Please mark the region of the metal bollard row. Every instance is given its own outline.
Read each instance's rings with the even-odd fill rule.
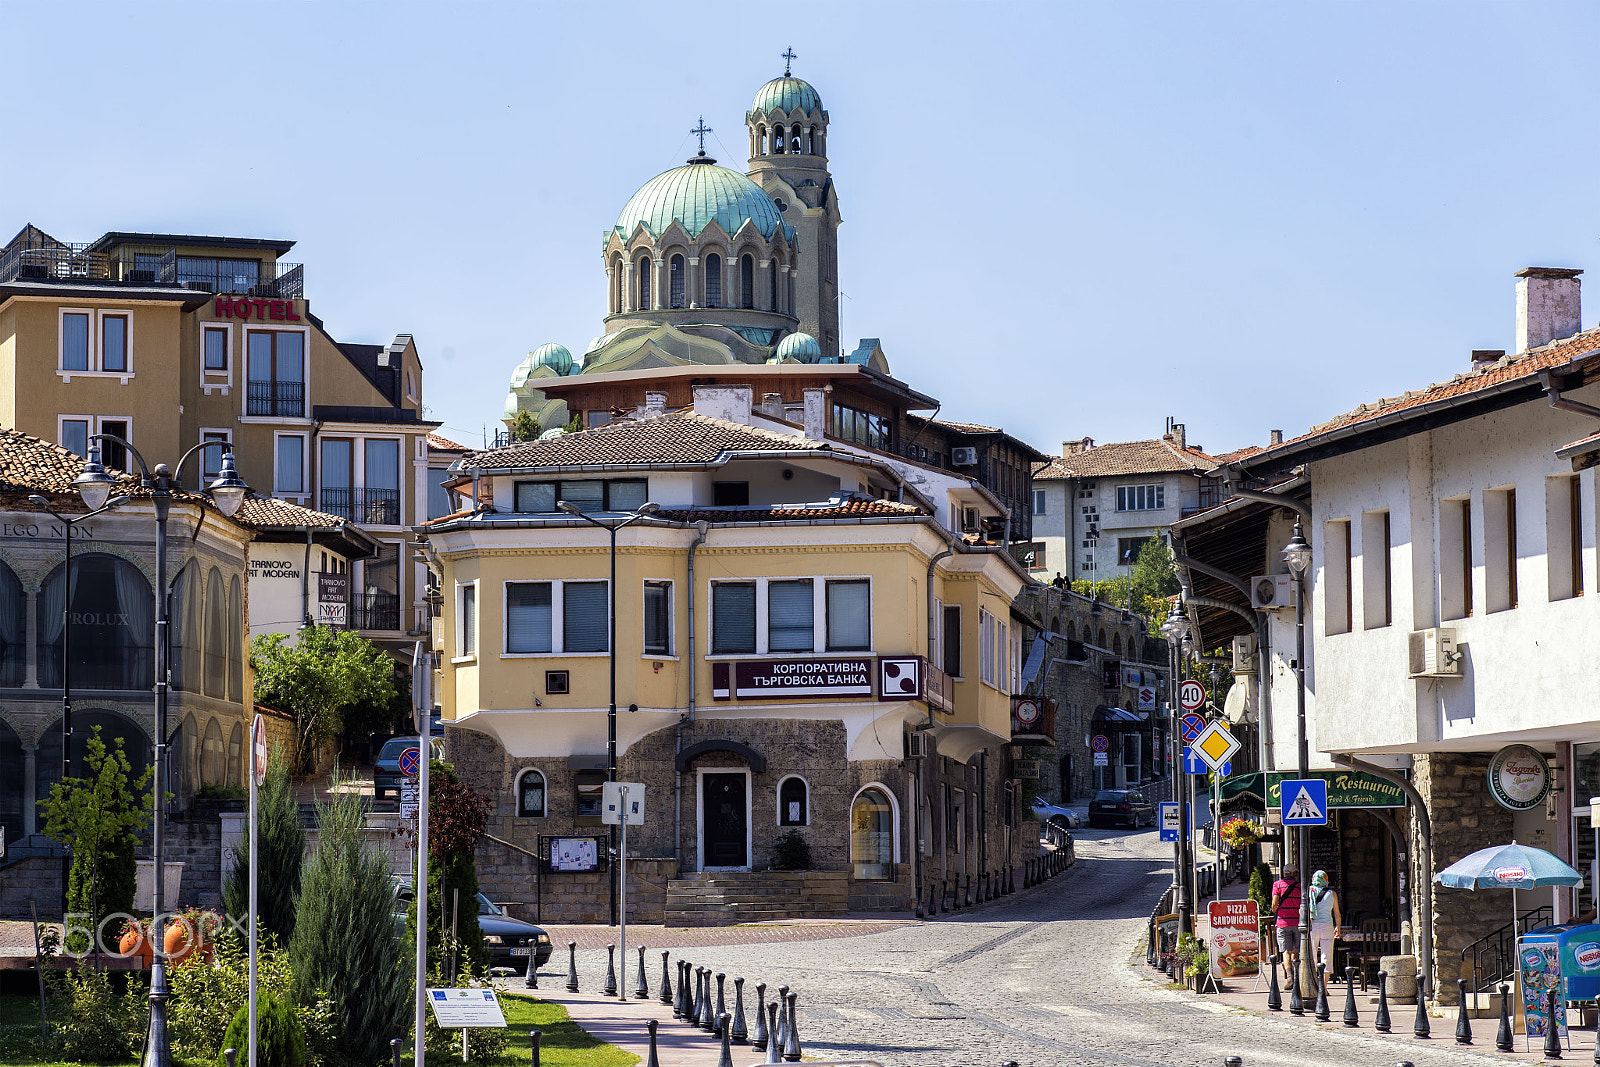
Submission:
[[[775,1002],[767,1003],[765,982],[755,984],[755,1027],[753,1036],[746,1021],[745,978],[734,976],[733,1011],[727,1011],[726,975],[681,959],[673,963],[668,952],[662,952],[661,1003],[672,1005],[673,1016],[714,1035],[723,1047],[718,1067],[731,1067],[732,1045],[747,1046],[767,1054],[766,1063],[798,1062],[803,1054],[797,1027],[797,994],[780,985]],[[657,1054],[657,1022],[650,1019],[650,1055],[644,1067],[659,1066]],[[576,984],[575,943],[569,943],[573,962],[569,974],[570,983]],[[675,993],[669,977],[674,965],[678,973]],[[646,991],[637,999],[649,999]],[[716,984],[714,995],[711,987],[714,976]]]

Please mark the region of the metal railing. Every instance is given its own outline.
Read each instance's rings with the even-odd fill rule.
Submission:
[[[401,612],[397,593],[370,592],[361,595],[359,601],[351,606],[351,629],[391,631],[399,630]]]
[[[247,384],[247,414],[254,416],[289,417],[303,417],[305,413],[305,387],[303,382],[250,380]]]
[[[1461,974],[1469,980],[1471,993],[1493,992],[1499,984],[1513,982],[1518,969],[1516,940],[1521,934],[1553,922],[1553,911],[1549,904],[1523,913],[1512,923],[1507,923],[1461,949]]]
[[[395,489],[324,487],[319,491],[318,507],[321,511],[347,520],[369,525],[398,525],[400,521],[400,506],[399,491]]]
[[[216,271],[200,276],[183,264],[173,249],[161,254],[120,248],[112,252],[90,250],[90,244],[59,243],[40,247],[14,247],[0,254],[0,283],[19,281],[89,281],[136,285],[182,286],[202,291],[288,299],[303,297],[303,264],[268,261],[241,261],[257,265],[253,271],[226,278]]]

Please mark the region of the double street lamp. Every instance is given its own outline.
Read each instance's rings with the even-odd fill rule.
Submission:
[[[1312,560],[1312,549],[1304,538],[1301,525],[1297,520],[1290,539],[1282,553],[1284,560],[1296,582],[1296,657],[1295,662],[1298,759],[1298,774],[1301,781],[1309,777],[1309,751],[1306,731],[1305,636],[1304,626],[1305,576]],[[1299,910],[1298,931],[1300,963],[1297,991],[1305,991],[1292,1000],[1291,1007],[1316,987],[1313,972],[1313,947],[1310,943],[1309,863],[1306,826],[1299,826],[1296,832],[1297,867],[1301,901]]]
[[[603,520],[589,515],[568,501],[559,501],[557,507],[563,512],[606,531],[609,536],[610,579],[608,585],[609,704],[607,726],[607,781],[617,781],[617,752],[616,743],[617,709],[616,679],[617,663],[617,621],[616,604],[617,534],[620,529],[657,514],[660,505],[647,502],[621,519]],[[617,925],[617,876],[614,872],[609,881],[610,888],[609,905],[610,925]],[[614,856],[617,846],[617,830],[614,824],[609,830],[610,853]],[[619,869],[614,863],[613,870]]]
[[[117,483],[100,462],[99,441],[108,441],[121,446],[139,463],[141,488],[149,491],[156,511],[156,563],[154,677],[155,714],[154,731],[155,778],[153,792],[152,834],[153,880],[151,940],[155,950],[152,965],[149,1024],[142,1061],[143,1067],[171,1067],[172,1057],[166,1030],[165,1005],[168,995],[162,955],[160,925],[164,903],[164,846],[163,817],[166,797],[167,707],[167,523],[174,484],[180,485],[184,465],[202,449],[219,447],[218,442],[205,442],[186,451],[172,471],[166,464],[157,464],[152,470],[132,443],[112,434],[97,434],[90,437],[89,456],[79,477],[72,483],[91,512],[104,510]],[[236,471],[232,452],[224,454],[220,474],[204,491],[226,518],[236,515],[250,489]]]

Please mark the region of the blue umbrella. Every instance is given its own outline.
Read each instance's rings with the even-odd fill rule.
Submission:
[[[1527,889],[1548,886],[1575,886],[1582,882],[1582,874],[1547,851],[1513,843],[1479,850],[1456,862],[1434,876],[1435,881],[1449,887],[1473,889],[1484,887]]]

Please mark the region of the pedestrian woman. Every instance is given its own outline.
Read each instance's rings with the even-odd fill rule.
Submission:
[[[1273,884],[1273,895],[1269,909],[1276,917],[1276,934],[1278,951],[1291,978],[1298,973],[1297,961],[1299,952],[1298,935],[1299,912],[1301,901],[1301,888],[1296,874],[1291,870],[1285,870],[1283,877]]]
[[[1305,950],[1315,952],[1314,959],[1319,959],[1322,972],[1322,980],[1326,983],[1326,971],[1332,968],[1334,943],[1337,931],[1342,924],[1339,899],[1336,892],[1331,888],[1326,872],[1319,870],[1313,876],[1310,895],[1311,927],[1310,933],[1311,943]]]

